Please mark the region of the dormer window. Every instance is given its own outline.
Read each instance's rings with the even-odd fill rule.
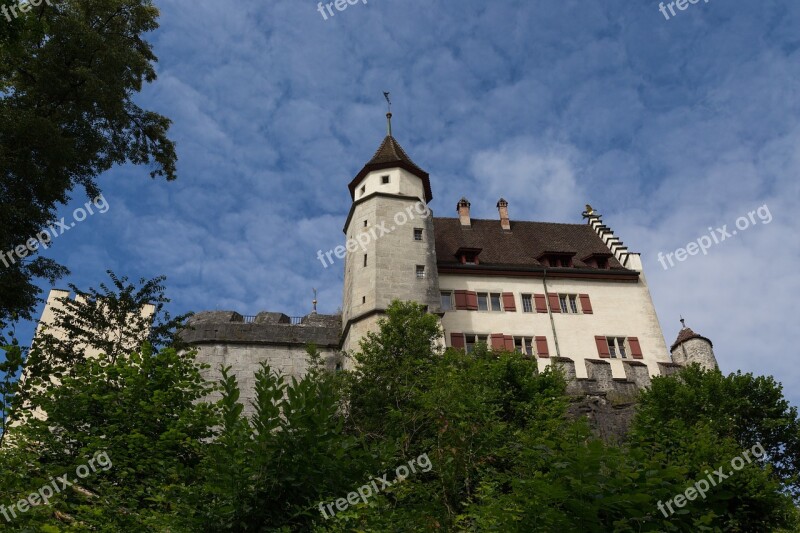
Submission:
[[[588,266],[599,269],[610,269],[609,259],[612,255],[611,253],[593,253],[580,260]]]
[[[573,263],[572,258],[575,254],[574,253],[554,252],[546,252],[537,258],[539,262],[546,267],[555,268],[573,268]]]
[[[456,256],[461,263],[467,265],[478,265],[480,264],[478,256],[483,249],[471,248],[461,248],[456,252]]]
[[[390,176],[388,175],[384,175],[380,177],[383,185],[391,183],[390,182]]]

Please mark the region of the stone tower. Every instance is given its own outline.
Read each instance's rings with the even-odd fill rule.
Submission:
[[[368,331],[377,331],[377,322],[393,300],[414,301],[428,306],[430,312],[438,313],[440,305],[432,215],[427,206],[432,198],[429,175],[412,161],[391,133],[391,113],[387,114],[388,132],[375,154],[348,185],[353,202],[343,230],[347,241],[346,248],[343,303],[343,350],[358,350],[358,342]]]
[[[676,340],[673,344],[670,349],[672,356],[674,362],[683,365],[689,365],[693,363],[698,363],[703,367],[707,369],[718,369],[718,365],[713,350],[713,344],[709,339],[696,333],[685,325],[685,321],[681,318],[682,327]]]

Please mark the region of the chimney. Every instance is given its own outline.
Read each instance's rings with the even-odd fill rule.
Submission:
[[[470,203],[466,198],[462,197],[462,199],[458,202],[457,207],[460,222],[462,227],[471,227],[470,210]]]
[[[497,204],[497,207],[499,211],[500,220],[502,229],[506,231],[511,231],[510,222],[508,212],[508,202],[501,197]]]

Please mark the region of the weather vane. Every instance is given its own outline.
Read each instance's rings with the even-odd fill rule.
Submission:
[[[388,111],[386,115],[387,119],[387,130],[388,136],[392,137],[391,120],[392,116],[391,109],[390,92],[383,91],[383,94],[387,102],[388,106]]]

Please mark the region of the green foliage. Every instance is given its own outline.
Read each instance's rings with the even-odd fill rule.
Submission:
[[[339,400],[332,377],[314,369],[302,379],[288,381],[263,364],[256,374],[254,412],[250,419],[243,416],[236,379],[228,373],[229,369],[222,368],[222,397],[217,404],[222,418],[221,430],[212,444],[202,472],[203,482],[195,527],[215,531],[254,531],[307,530],[313,522],[321,519],[318,503],[351,492],[356,484],[360,485],[377,463],[373,453],[362,445],[359,439],[344,433]],[[310,357],[312,365],[318,358],[312,347]]]
[[[514,532],[797,531],[800,517],[787,491],[792,485],[792,456],[769,452],[763,461],[755,460],[680,508],[674,498],[720,467],[730,471],[731,460],[750,448],[748,435],[773,450],[791,450],[795,417],[772,380],[689,369],[677,377],[655,379],[652,390],[643,394],[633,431],[625,445],[604,443],[593,436],[585,421],[568,417],[564,377],[556,367],[539,372],[537,361],[518,353],[494,352],[479,344],[472,353],[439,349],[439,321],[417,304],[393,302],[377,333],[364,340],[353,371],[328,372],[320,352],[309,346],[308,372],[300,379],[283,377],[264,363],[254,377],[254,400],[244,406],[235,374],[223,367],[219,384],[207,384],[192,352],[142,347],[110,356],[74,357],[59,386],[44,384],[26,396],[27,406],[47,413],[47,421],[31,418],[12,431],[12,444],[0,450],[0,503],[15,502],[57,475],[70,472],[103,450],[114,465],[81,481],[79,489],[66,491],[5,525],[9,530],[76,531],[507,531]],[[367,498],[323,516],[320,505],[341,501],[382,473],[393,483]],[[395,468],[425,454],[432,468],[418,470],[400,483]],[[667,503],[674,506],[675,514],[666,515]],[[129,307],[142,303],[129,297]]]
[[[771,377],[755,376],[739,372],[726,376],[717,370],[705,370],[696,364],[683,370],[678,379],[659,377],[655,378],[651,388],[642,395],[633,434],[639,442],[646,442],[673,455],[683,453],[683,448],[677,445],[687,433],[708,431],[719,439],[729,438],[736,442],[740,449],[749,449],[759,442],[767,452],[767,460],[779,481],[792,492],[796,498],[800,498],[800,422],[796,406],[792,408],[783,395],[781,385]]]
[[[188,315],[172,317],[163,308],[170,300],[165,295],[164,276],[149,280],[141,279],[138,285],[129,282],[126,277],[119,278],[112,271],[107,271],[112,283],[111,287],[101,282],[99,290],[93,288],[83,291],[71,283],[69,288],[77,294],[74,300],[68,296],[58,299],[60,307],[53,308],[53,318],[38,334],[26,368],[26,378],[31,382],[31,386],[40,386],[43,381],[70,371],[76,362],[86,359],[86,353],[102,353],[114,358],[135,351],[145,342],[155,347],[169,345],[177,349],[184,348],[175,332],[181,327]]]
[[[58,0],[33,7],[26,13],[0,24],[0,249],[4,252],[21,245],[55,220],[57,205],[66,203],[75,188],[82,188],[90,199],[96,198],[100,192],[96,178],[115,165],[126,163],[149,166],[151,177],[163,176],[170,181],[176,177],[176,145],[166,136],[171,122],[161,115],[141,108],[132,101],[145,84],[156,80],[154,65],[157,59],[143,35],[157,28],[158,11],[149,0]],[[0,268],[0,330],[15,314],[28,320],[41,292],[34,284],[35,278],[46,278],[52,283],[68,271],[50,259],[30,257],[7,268]],[[19,2],[3,2],[16,7]]]

